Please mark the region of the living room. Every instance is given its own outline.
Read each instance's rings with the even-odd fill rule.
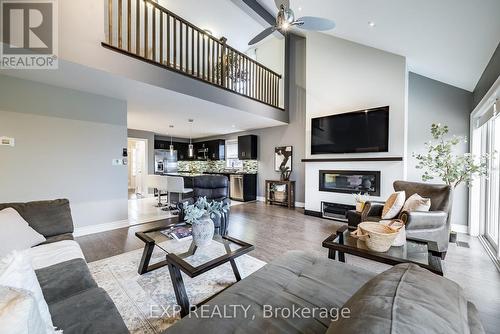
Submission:
[[[0,333],[53,332],[82,333],[297,332],[374,332],[496,333],[500,308],[499,233],[499,186],[497,112],[500,89],[500,23],[495,20],[500,4],[486,1],[480,9],[468,3],[427,3],[433,10],[409,3],[318,1],[193,1],[39,1],[52,4],[57,50],[57,68],[25,69],[3,62],[0,71],[0,186],[1,261],[0,268]],[[20,1],[5,1],[4,12],[14,12],[11,21],[19,20]],[[130,139],[141,141],[142,164],[136,163],[137,146],[130,146]],[[10,50],[4,36],[2,53]],[[219,20],[222,9],[229,20]],[[33,28],[42,41],[47,36]]]

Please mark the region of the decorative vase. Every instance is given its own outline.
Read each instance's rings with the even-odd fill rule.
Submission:
[[[210,244],[213,238],[214,234],[214,224],[212,220],[208,214],[204,214],[198,221],[193,222],[192,227],[192,235],[195,245],[199,247],[206,246]]]
[[[365,204],[364,202],[356,202],[356,211],[358,212],[362,212]]]

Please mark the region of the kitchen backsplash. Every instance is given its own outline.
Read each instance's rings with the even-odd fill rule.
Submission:
[[[178,171],[188,171],[193,173],[214,172],[223,172],[226,168],[226,161],[178,161]],[[258,160],[243,160],[243,172],[248,173],[258,173]]]

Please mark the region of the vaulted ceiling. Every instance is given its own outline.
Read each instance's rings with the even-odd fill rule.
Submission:
[[[297,16],[320,16],[334,20],[338,26],[327,34],[408,57],[407,58],[410,71],[471,91],[473,90],[500,40],[500,0],[494,0],[363,0],[290,0],[291,6],[295,11]],[[258,0],[267,10],[274,14],[278,11],[273,0]],[[373,22],[375,26],[371,27],[368,22]]]

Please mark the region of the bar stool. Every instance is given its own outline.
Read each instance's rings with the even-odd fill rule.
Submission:
[[[156,190],[158,194],[158,203],[154,206],[157,207],[161,207],[165,206],[161,203],[161,193],[163,190],[164,194],[167,190],[167,181],[165,176],[157,175],[148,175],[146,179],[147,181],[147,186],[148,188],[152,188]]]
[[[172,205],[171,198],[171,194],[173,193],[178,194],[178,202],[182,201],[183,195],[189,193],[193,191],[193,189],[184,187],[184,178],[182,177],[167,176],[167,185],[168,193],[167,191],[168,197],[168,206],[170,210],[172,210],[176,209],[176,207]]]

